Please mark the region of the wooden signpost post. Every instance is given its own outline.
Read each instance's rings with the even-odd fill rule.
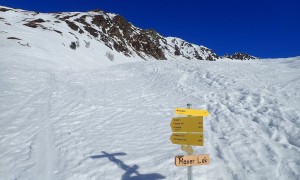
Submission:
[[[182,150],[189,154],[186,156],[175,156],[175,166],[188,166],[188,180],[192,180],[192,166],[199,165],[208,165],[210,162],[210,158],[209,154],[193,155],[194,150],[193,150],[192,146],[204,146],[204,130],[203,117],[209,115],[209,112],[206,110],[201,110],[191,109],[191,105],[189,103],[187,109],[183,108],[176,108],[175,113],[181,115],[187,115],[187,117],[178,117],[172,118],[170,125],[173,132],[170,139],[173,144],[180,144]]]

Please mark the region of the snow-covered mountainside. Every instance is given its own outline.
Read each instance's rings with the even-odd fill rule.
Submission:
[[[163,37],[154,30],[149,29],[145,30],[136,27],[125,20],[122,16],[97,10],[84,13],[72,12],[74,13],[40,13],[27,11],[0,6],[1,41],[8,40],[19,44],[28,48],[35,48],[40,44],[33,42],[33,38],[44,43],[53,43],[62,50],[71,48],[76,51],[86,51],[86,56],[107,56],[108,53],[119,54],[120,57],[132,57],[146,60],[151,59],[163,60],[168,59],[211,60],[222,59],[223,57],[219,56],[210,49],[206,47],[189,43],[179,38]],[[228,56],[225,58],[234,59],[236,58]],[[248,55],[252,59],[256,59],[256,57]],[[102,52],[96,52],[101,48]]]
[[[74,13],[41,14],[19,10],[8,10],[2,7],[0,13],[0,179],[7,180],[57,180],[116,180],[156,180],[160,179],[173,180],[187,179],[187,168],[174,166],[174,156],[187,154],[178,145],[172,144],[170,140],[171,131],[170,124],[172,118],[176,116],[174,111],[176,107],[186,107],[186,103],[191,103],[195,109],[207,109],[211,115],[204,118],[204,147],[194,146],[195,154],[210,154],[211,165],[193,167],[194,180],[236,179],[251,180],[262,179],[299,180],[300,173],[300,57],[281,59],[264,59],[257,61],[234,61],[226,59],[214,62],[206,61],[186,61],[198,55],[204,59],[214,58],[213,53],[202,46],[193,45],[177,38],[164,38],[169,51],[163,51],[168,61],[156,61],[153,55],[144,53],[137,54],[133,47],[125,45],[131,53],[126,54],[117,52],[112,43],[118,39],[110,35],[108,41],[102,41],[100,33],[95,37],[86,29],[99,27],[91,24],[93,17],[104,12],[88,12],[79,16]],[[74,20],[87,14],[85,20],[90,27]],[[105,17],[112,20],[116,15],[106,13]]]

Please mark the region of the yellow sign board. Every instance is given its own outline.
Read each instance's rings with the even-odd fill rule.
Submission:
[[[203,132],[203,117],[201,116],[195,116],[191,117],[180,117],[172,118],[172,120],[170,124],[171,127],[173,132]]]
[[[201,116],[208,116],[209,114],[210,113],[206,110],[191,109],[181,108],[176,108],[175,113],[177,114],[186,115]]]
[[[189,166],[202,165],[206,165],[210,164],[210,155],[208,154],[203,154],[201,155],[197,155],[181,156],[176,156],[175,159],[175,165],[178,166]]]
[[[190,145],[199,146],[203,146],[203,134],[198,134],[182,133],[173,133],[170,138],[171,142],[174,144]]]

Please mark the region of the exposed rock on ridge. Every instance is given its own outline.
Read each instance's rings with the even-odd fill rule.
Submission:
[[[40,13],[8,8],[0,6],[0,11],[5,13],[11,11],[22,13],[32,17],[23,19],[23,25],[29,28],[39,28],[61,34],[63,37],[64,35],[61,29],[55,29],[56,24],[63,24],[67,25],[68,31],[77,38],[76,33],[87,36],[104,44],[111,49],[130,57],[136,57],[138,56],[144,59],[151,59],[163,60],[172,59],[205,60],[212,60],[210,61],[223,58],[214,53],[210,48],[189,43],[179,38],[168,37],[166,38],[162,36],[154,30],[150,29],[141,29],[136,27],[124,19],[122,16],[98,10],[91,11],[84,13],[48,13],[51,17],[47,16],[43,13]],[[223,57],[233,59],[255,59],[255,57],[242,53],[237,53],[233,55],[227,55]]]
[[[252,56],[248,54],[240,52],[236,52],[238,53],[235,53],[232,55],[225,54],[223,57],[235,60],[248,60],[255,59],[259,59],[258,57]]]

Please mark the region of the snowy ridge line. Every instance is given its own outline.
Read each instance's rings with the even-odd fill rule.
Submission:
[[[78,50],[82,55],[86,62],[77,65],[88,68],[98,68],[107,64],[111,64],[111,61],[122,63],[129,61],[168,60],[208,60],[213,61],[217,60],[234,59],[248,60],[259,58],[243,53],[236,53],[233,55],[220,56],[207,47],[190,43],[179,38],[173,37],[163,37],[153,29],[140,29],[124,19],[121,15],[113,14],[98,10],[94,11],[84,12],[41,13],[2,7],[0,11],[1,18],[0,23],[4,31],[8,34],[0,33],[0,38],[4,46],[20,46],[27,50],[35,49],[34,54],[45,54],[49,57],[61,59],[61,61],[57,60],[51,63],[57,68],[62,62],[65,66],[70,63],[65,59],[82,60],[78,55]],[[63,51],[70,51],[67,53],[73,57],[62,58],[59,53]],[[42,42],[48,42],[52,44],[49,49],[53,49],[53,51],[45,51],[49,46]],[[107,60],[100,63],[95,59],[99,58]],[[111,58],[107,57],[107,53],[111,53]],[[78,63],[75,60],[74,64]]]

